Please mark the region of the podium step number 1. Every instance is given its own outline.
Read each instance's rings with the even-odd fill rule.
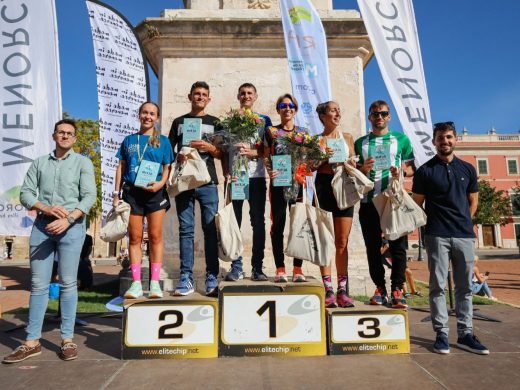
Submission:
[[[286,287],[284,291],[267,291],[263,292],[241,291],[227,292],[227,288],[221,289],[221,324],[220,331],[221,335],[219,352],[219,356],[262,356],[266,355],[293,356],[326,355],[326,338],[322,291],[321,286],[317,289],[312,286]]]

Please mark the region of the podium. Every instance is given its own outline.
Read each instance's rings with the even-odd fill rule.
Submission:
[[[326,334],[324,304],[324,292],[322,284],[312,277],[306,283],[291,283],[275,284],[271,282],[252,282],[248,280],[244,280],[237,282],[221,282],[219,286],[219,356],[315,356],[326,355]]]
[[[356,307],[349,309],[326,309],[328,330],[328,349],[330,355],[357,354],[387,354],[410,353],[410,347],[408,321],[408,314],[406,310],[398,309],[390,309],[379,306],[372,306],[356,301]]]
[[[195,293],[187,297],[167,297],[157,300],[142,299],[136,300],[128,300],[124,302],[125,309],[123,319],[122,359],[164,359],[187,358],[210,358],[218,356],[218,335],[217,331],[218,319],[218,299],[210,298]]]
[[[306,283],[293,283],[254,282],[247,280],[232,282],[219,282],[219,298],[211,298],[195,293],[185,297],[167,297],[156,300],[142,299],[124,301],[125,310],[123,318],[122,359],[214,358],[220,356],[314,356],[352,354],[385,354],[410,353],[410,347],[407,311],[368,305],[357,301],[355,308],[341,309],[324,309],[324,289],[322,283],[311,277]]]

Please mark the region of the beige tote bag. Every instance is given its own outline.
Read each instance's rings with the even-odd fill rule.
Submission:
[[[336,167],[334,176],[331,183],[332,189],[339,209],[343,210],[353,206],[363,198],[363,193],[361,193],[356,182],[356,179],[350,176],[344,165],[341,164]]]
[[[101,230],[100,235],[101,240],[105,242],[116,242],[126,236],[128,229],[129,218],[131,209],[130,205],[122,200],[120,200],[118,204],[113,208],[108,213],[105,225]]]
[[[288,240],[285,252],[286,255],[308,261],[320,266],[329,266],[333,257],[335,256],[335,245],[334,226],[332,213],[320,208],[315,189],[313,185],[313,194],[315,201],[316,207],[306,203],[306,190],[303,191],[303,202],[298,202],[291,207],[290,212],[290,227]]]
[[[175,164],[175,168],[171,170],[169,181],[171,195],[176,196],[180,193],[189,190],[197,188],[210,182],[211,180],[205,161],[200,156],[197,149],[185,146],[184,145],[179,153],[185,156],[187,160],[179,164]]]
[[[360,195],[364,195],[371,191],[374,187],[374,183],[364,174],[359,170],[349,164],[345,163],[344,167],[348,174],[355,180],[358,191]]]
[[[380,195],[373,200],[378,202],[377,208],[380,215],[380,225],[385,238],[389,240],[395,240],[411,233],[418,228],[426,224],[426,215],[423,209],[417,205],[410,195],[405,191],[402,184],[403,179],[402,174],[396,179],[392,178],[389,187]]]
[[[232,202],[228,200],[228,189],[230,186],[226,184],[224,194],[224,203],[226,204],[223,209],[219,210],[215,216],[215,220],[217,232],[218,246],[218,255],[219,259],[229,262],[237,259],[243,253],[243,245],[241,232],[234,211]]]

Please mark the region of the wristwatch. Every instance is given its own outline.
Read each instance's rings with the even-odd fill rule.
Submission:
[[[68,215],[66,218],[70,225],[74,224],[76,222],[75,218],[71,215]]]
[[[118,191],[113,191],[112,194],[113,198],[114,197],[117,195],[118,196],[120,192]]]

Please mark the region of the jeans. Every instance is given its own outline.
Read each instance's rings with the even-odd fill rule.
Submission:
[[[263,264],[265,244],[265,215],[266,193],[266,179],[260,178],[250,178],[249,183],[249,198],[248,200],[250,208],[250,220],[253,232],[252,249],[252,257],[251,262],[253,270],[261,271]],[[243,200],[232,200],[233,208],[239,227],[241,226],[242,218]],[[232,266],[237,268],[242,268],[242,256],[232,262]]]
[[[428,266],[430,274],[429,282],[431,318],[434,331],[448,335],[448,314],[445,296],[445,289],[447,281],[449,262],[451,258],[453,278],[455,286],[455,309],[457,320],[457,332],[459,337],[473,333],[472,315],[473,311],[472,302],[472,291],[471,287],[473,272],[474,250],[474,238],[454,238],[425,235],[425,244],[428,256]]]
[[[476,282],[472,282],[472,293],[475,295],[491,297],[493,296],[491,290],[486,281],[482,283]]]
[[[371,201],[367,203],[361,203],[359,213],[359,218],[366,249],[370,275],[372,280],[377,287],[385,288],[385,270],[381,259],[382,233],[379,214]],[[402,288],[405,282],[406,258],[406,241],[407,237],[403,236],[395,240],[389,240],[389,249],[392,258],[391,281],[391,287],[393,291],[396,288]]]
[[[285,267],[284,260],[283,242],[284,240],[284,231],[286,219],[287,209],[290,204],[285,199],[283,193],[283,187],[274,187],[271,182],[270,189],[271,215],[272,224],[271,229],[271,238],[274,260],[277,268]],[[293,267],[301,267],[303,263],[302,259],[293,258]],[[300,196],[302,190],[300,188]]]
[[[62,339],[73,339],[77,302],[77,276],[80,253],[84,242],[86,230],[84,220],[79,220],[64,232],[58,235],[54,235],[46,232],[45,228],[51,221],[37,218],[33,226],[30,238],[30,254],[31,288],[29,307],[29,322],[27,328],[27,340],[37,340],[41,338],[41,333],[44,317],[48,304],[50,280],[55,256],[57,256],[60,288],[61,324],[60,331]]]
[[[218,248],[217,235],[215,221],[215,216],[218,210],[218,194],[216,185],[211,183],[192,190],[185,191],[176,196],[175,199],[179,223],[180,258],[181,268],[181,275],[186,274],[192,275],[194,263],[194,242],[195,220],[195,199],[199,202],[201,213],[201,220],[204,237],[204,245],[206,265],[206,272],[216,276],[219,274]]]

